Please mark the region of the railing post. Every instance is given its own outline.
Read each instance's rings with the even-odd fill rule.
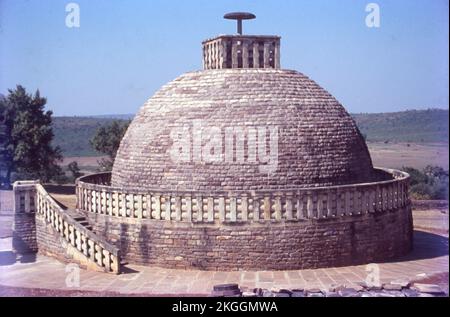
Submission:
[[[14,214],[14,218],[12,228],[13,233],[12,236],[12,247],[15,252],[23,254],[26,253],[33,253],[38,251],[36,233],[36,221],[35,216],[38,206],[38,200],[36,196],[38,195],[36,188],[40,182],[36,181],[18,181],[13,184]]]

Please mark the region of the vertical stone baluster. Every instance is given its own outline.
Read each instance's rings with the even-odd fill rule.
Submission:
[[[198,195],[196,201],[197,199],[197,221],[202,222],[203,220],[203,197],[200,195]]]
[[[53,207],[50,212],[50,221],[49,221],[51,225],[54,229],[55,226],[54,221],[54,217],[55,211],[54,213]]]
[[[90,238],[87,242],[88,246],[88,251],[89,257],[91,261],[91,262],[95,263],[95,243]]]
[[[237,210],[236,197],[230,197],[230,221],[235,222],[237,221]]]
[[[95,256],[96,262],[100,267],[104,266],[102,265],[103,261],[103,249],[99,244],[95,243],[94,247],[95,251]]]
[[[109,272],[111,270],[111,266],[110,253],[108,250],[104,249],[103,252],[103,265],[106,271]]]
[[[327,192],[327,218],[331,218],[335,216],[336,212],[333,212],[333,191],[335,190],[329,189]]]
[[[118,274],[119,272],[120,274],[120,267],[117,257],[115,255],[111,255],[111,271]]]
[[[156,195],[154,196],[155,202],[155,219],[160,220],[161,218],[161,197],[160,195]]]
[[[68,243],[70,241],[69,234],[69,228],[68,224],[64,219],[63,222],[63,228],[64,226],[63,236]]]
[[[264,68],[270,68],[270,43],[264,42]]]
[[[392,183],[388,186],[390,194],[389,195],[390,198],[389,203],[389,209],[392,211],[394,209],[395,205],[395,187],[394,189],[395,184],[393,183]]]
[[[136,214],[135,216],[136,211],[135,204],[135,195],[132,193],[127,195],[129,198],[129,213],[127,210],[127,215],[131,218],[135,218]]]
[[[364,187],[358,187],[359,197],[359,202],[360,208],[359,210],[360,214],[367,214],[367,197],[366,188]]]
[[[392,194],[391,187],[388,183],[388,185],[385,185],[386,199],[386,210],[389,211],[391,210]]]
[[[275,214],[275,218],[278,222],[279,221],[282,219],[281,211],[282,213],[281,199],[278,195],[277,197],[276,195],[274,203]]]
[[[399,189],[398,187],[399,193],[398,195],[399,199],[399,207],[403,207],[404,206],[403,195],[403,181],[398,181]]]
[[[214,220],[214,201],[213,197],[208,197],[207,200],[207,221],[209,222],[213,222]]]
[[[260,67],[259,62],[259,45],[257,41],[253,42],[253,60],[254,68],[258,68]]]
[[[169,221],[170,219],[171,221],[171,196],[167,195],[165,198],[165,220]]]
[[[301,191],[300,190],[297,194],[296,201],[297,199],[296,206],[296,218],[299,220],[304,220],[303,204],[303,196]]]
[[[104,214],[104,191],[102,190],[97,193],[98,198],[97,199],[98,204],[97,209],[97,210],[99,214]]]
[[[119,208],[120,210],[119,201],[119,194],[118,192],[114,192],[113,196],[114,198],[113,206],[114,212],[113,211],[114,216],[118,217],[119,215]]]
[[[397,179],[395,182],[395,192],[396,190],[395,197],[395,207],[397,210],[400,206],[400,199],[399,195],[400,183]]]
[[[63,219],[61,215],[58,215],[59,219],[59,231],[63,237],[64,239],[64,230]]]
[[[248,60],[249,62],[248,44],[246,40],[243,40],[242,43],[242,52],[243,68],[248,68],[249,66]]]
[[[127,215],[127,195],[125,193],[121,193],[121,215],[122,217],[126,217]]]
[[[145,205],[145,213],[143,215],[144,218],[152,219],[152,198],[151,194],[147,194],[146,196]]]
[[[381,189],[382,195],[382,212],[387,211],[388,207],[388,200],[386,188],[383,184]]]
[[[336,217],[340,217],[344,216],[344,210],[343,193],[341,189],[337,187],[336,192]]]
[[[79,230],[77,228],[73,228],[75,229],[75,245],[77,249],[77,250],[81,252],[82,250],[81,238],[81,234]]]
[[[59,221],[60,217],[59,219],[59,213],[56,213],[55,216],[54,227],[58,233],[59,231],[60,233]]]
[[[223,197],[219,197],[219,207],[218,205],[219,211],[219,220],[220,222],[224,222],[226,220],[225,213],[225,198]]]
[[[293,201],[292,203],[293,197],[293,193],[289,192],[290,193],[286,193],[285,197],[286,197],[286,217],[287,220],[293,220]]]
[[[136,213],[136,215],[135,215],[138,219],[142,219],[143,217],[143,195],[141,194],[137,194],[136,196],[135,194],[137,208]]]
[[[375,208],[374,206],[375,202],[376,190],[372,187],[374,186],[370,186],[369,188],[368,186],[369,198],[369,202],[368,211],[369,213],[373,213],[375,212]]]
[[[248,221],[248,199],[246,194],[243,194],[241,197],[241,217],[242,221]]]
[[[90,212],[92,212],[92,194],[90,189],[87,189],[87,200],[86,198],[87,210]]]
[[[190,222],[192,221],[192,199],[190,195],[189,194],[185,196],[186,204],[186,220]]]
[[[237,42],[234,40],[232,40],[232,50],[231,48],[232,54],[231,60],[232,62],[232,68],[238,68],[238,64],[237,51]]]
[[[309,191],[307,193],[307,218],[309,219],[313,219],[314,217],[314,211],[313,206],[314,208],[313,199],[313,192]]]
[[[177,195],[175,198],[175,220],[177,221],[181,221],[182,219],[181,199],[181,197]]]
[[[254,196],[253,199],[253,204],[252,202],[253,208],[253,219],[256,223],[257,222],[260,220],[260,198],[258,196]]]
[[[91,191],[92,199],[92,204],[91,202],[92,207],[92,211],[93,213],[97,213],[97,205],[96,200],[97,192],[94,190]]]
[[[351,204],[351,196],[352,194],[349,188],[345,188],[345,212],[344,212],[346,216],[352,215]]]
[[[83,233],[81,236],[81,252],[87,257],[89,256],[88,253],[87,239],[85,235]]]
[[[29,191],[25,191],[24,195],[24,199],[25,205],[24,204],[25,212],[25,213],[29,213],[30,211],[30,193]]]
[[[264,220],[270,220],[271,218],[271,198],[269,197],[264,197]]]
[[[362,214],[362,205],[363,201],[360,190],[356,187],[354,187],[353,190],[353,213],[354,215],[358,215]]]
[[[324,200],[323,194],[319,191],[317,192],[316,190],[317,194],[317,218],[326,218],[326,212],[325,214],[324,209],[323,198]]]
[[[74,232],[74,228],[73,226],[69,224],[69,243],[73,246],[75,246],[75,239]]]

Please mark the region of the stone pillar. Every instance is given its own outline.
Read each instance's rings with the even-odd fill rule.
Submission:
[[[249,66],[249,61],[248,44],[247,42],[244,38],[242,41],[242,47],[241,45],[242,51],[242,62],[243,68],[248,68]]]
[[[237,42],[233,40],[232,43],[232,67],[233,69],[238,68],[238,55],[237,50],[238,52]]]
[[[274,60],[274,65],[275,69],[279,69],[281,68],[280,61],[280,41],[278,40],[275,45]]]
[[[36,185],[40,182],[36,181],[18,181],[13,184],[14,200],[14,210],[13,233],[12,245],[14,252],[22,254],[27,253],[32,253],[37,252],[36,227],[35,218],[35,214],[37,210],[36,199]]]
[[[259,64],[259,45],[257,41],[253,42],[253,62],[254,68],[259,68],[262,66],[260,65]]]
[[[260,65],[264,68],[270,68],[270,60],[269,62],[270,56],[270,43],[266,42],[264,44],[264,65]]]

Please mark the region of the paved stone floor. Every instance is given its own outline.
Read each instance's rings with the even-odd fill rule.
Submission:
[[[71,268],[51,258],[39,255],[16,258],[11,251],[11,238],[0,239],[0,285],[22,287],[67,290],[79,290],[105,292],[111,291],[126,294],[146,294],[150,295],[175,294],[205,295],[211,292],[213,285],[225,283],[238,283],[241,287],[270,289],[277,288],[293,289],[298,288],[312,288],[327,289],[334,284],[345,285],[349,287],[358,287],[358,283],[364,281],[368,274],[366,265],[309,270],[279,271],[257,271],[219,272],[190,270],[190,271],[131,265],[126,266],[124,274],[116,275],[80,270],[79,287],[74,287],[70,285],[73,275]],[[380,279],[382,283],[400,279],[414,280],[449,271],[448,242],[448,235],[416,230],[415,235],[414,251],[410,254],[395,261],[378,264]]]

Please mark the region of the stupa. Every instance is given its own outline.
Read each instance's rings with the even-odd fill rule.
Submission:
[[[186,73],[165,85],[144,104],[133,120],[120,144],[112,172],[84,176],[77,180],[77,214],[85,216],[87,227],[102,239],[80,229],[80,239],[70,239],[70,221],[67,235],[62,229],[65,239],[98,265],[118,268],[118,261],[171,268],[195,268],[207,270],[277,270],[313,268],[366,263],[387,260],[406,253],[412,248],[412,226],[411,205],[408,193],[409,175],[401,171],[374,167],[365,141],[352,118],[333,96],[302,73],[280,68],[280,36],[245,35],[242,31],[242,20],[255,18],[251,13],[231,13],[224,17],[238,21],[238,33],[233,35],[221,35],[203,42],[203,70]],[[64,226],[52,223],[56,209],[47,207],[48,199],[38,190],[37,205],[44,208],[43,214],[57,229]],[[83,237],[90,237],[92,246],[84,242]]]

